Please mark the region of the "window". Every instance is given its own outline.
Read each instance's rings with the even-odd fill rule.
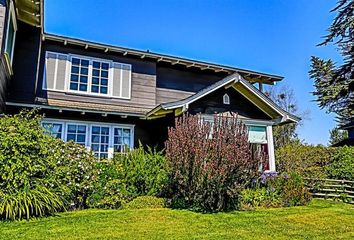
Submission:
[[[84,59],[72,58],[71,76],[70,81],[70,90],[78,91],[87,92],[88,88],[88,81],[89,65],[89,61]]]
[[[93,65],[92,78],[91,92],[98,93],[107,94],[108,92],[108,76],[109,64],[107,63],[100,62],[96,61],[93,61]]]
[[[58,123],[43,122],[42,125],[46,132],[51,135],[57,138],[62,139],[63,125],[64,124]]]
[[[97,126],[92,126],[91,144],[91,148],[93,152],[94,152],[96,157],[103,158],[108,158],[109,137],[109,127]]]
[[[102,61],[82,58],[76,57],[71,57],[71,64],[70,81],[69,88],[71,91],[75,91],[88,93],[108,95],[109,93],[108,88],[109,90],[109,75],[110,63]]]
[[[8,55],[10,59],[9,59],[11,62],[12,64],[13,58],[14,48],[15,42],[15,38],[17,29],[16,20],[13,3],[12,1],[10,2],[9,15],[7,25],[6,41],[5,46],[5,51]]]
[[[70,141],[71,140],[76,143],[83,145],[86,145],[86,127],[85,125],[73,124],[68,124],[67,126],[67,130],[66,141]]]
[[[230,104],[230,98],[228,94],[224,94],[223,99],[223,103],[226,104]]]
[[[79,122],[68,120],[56,120],[48,119],[42,122],[42,126],[46,129],[49,134],[67,141],[71,140],[86,147],[94,152],[95,156],[101,158],[107,158],[112,157],[114,152],[122,152],[130,149],[134,147],[134,125],[127,125],[105,124],[90,122]]]
[[[266,126],[248,126],[248,138],[251,143],[257,143],[262,144],[267,143],[267,139]]]
[[[131,130],[126,128],[114,128],[114,142],[113,147],[115,152],[123,152],[130,148],[131,142]]]

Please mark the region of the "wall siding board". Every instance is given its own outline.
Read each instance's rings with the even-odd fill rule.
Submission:
[[[190,92],[173,90],[169,89],[161,88],[156,88],[156,103],[158,104],[176,101],[184,99],[194,94],[194,92]]]

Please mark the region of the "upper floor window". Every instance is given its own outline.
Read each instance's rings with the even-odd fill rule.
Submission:
[[[16,18],[14,8],[13,1],[10,1],[9,14],[7,24],[6,40],[5,47],[5,52],[8,54],[10,62],[12,63],[13,59],[14,50],[16,31],[17,31]]]
[[[103,94],[107,95],[109,93],[108,88],[109,90],[109,74],[110,64],[107,62],[97,60],[87,59],[76,57],[71,57],[71,65],[70,82],[69,89],[72,91],[76,91],[90,93],[99,94]]]
[[[230,98],[228,94],[224,94],[223,99],[223,104],[230,104]]]
[[[129,64],[114,62],[110,60],[100,59],[92,57],[53,52],[47,51],[45,57],[45,65],[43,71],[43,79],[42,88],[45,90],[49,90],[74,93],[86,95],[105,96],[115,98],[131,99],[131,85],[132,66]]]

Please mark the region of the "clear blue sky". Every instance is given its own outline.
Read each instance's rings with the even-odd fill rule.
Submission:
[[[305,110],[310,110],[310,120],[305,121],[298,131],[300,138],[309,143],[318,143],[327,144],[329,136],[329,130],[335,126],[334,116],[326,114],[324,110],[319,109],[310,93],[313,89],[312,82],[308,76],[311,54],[340,61],[338,54],[333,47],[315,47],[321,40],[335,15],[328,12],[336,5],[336,0],[237,0],[232,1],[184,0],[139,1],[101,0],[45,0],[45,32],[69,36],[88,40],[161,53],[224,64],[242,68],[281,75],[286,78],[278,85],[286,84],[294,89],[300,109]]]

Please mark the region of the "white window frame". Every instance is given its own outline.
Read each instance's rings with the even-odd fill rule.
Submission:
[[[230,105],[230,98],[228,94],[226,92],[223,96],[223,104]]]
[[[5,44],[5,52],[6,52],[8,41],[9,31],[10,21],[11,23],[10,19],[12,20],[14,31],[13,40],[11,48],[11,56],[9,56],[10,58],[11,66],[13,62],[14,50],[14,48],[16,39],[17,25],[16,16],[13,1],[11,0],[10,3],[9,11],[9,15],[7,21],[7,26]]]
[[[109,127],[109,139],[108,154],[108,158],[112,158],[114,153],[114,147],[113,149],[114,139],[114,131],[113,133],[114,128],[117,128],[130,129],[131,136],[130,137],[130,143],[129,148],[132,149],[134,148],[134,134],[135,125],[133,124],[125,124],[107,123],[91,121],[69,120],[64,120],[52,118],[44,118],[41,123],[49,123],[62,124],[62,135],[61,139],[64,141],[67,141],[67,128],[68,124],[72,124],[85,125],[86,127],[86,136],[85,147],[89,150],[91,150],[91,146],[92,132],[91,133],[92,126]]]
[[[104,59],[86,56],[74,54],[68,54],[67,71],[67,72],[65,80],[65,86],[64,88],[66,92],[70,92],[78,94],[88,95],[95,96],[104,96],[113,97],[113,61],[111,60]],[[77,58],[81,60],[81,59],[90,61],[89,62],[88,70],[88,74],[87,91],[71,90],[70,88],[71,74],[72,64],[72,60],[73,58]],[[96,93],[91,91],[92,84],[93,62],[94,61],[100,62],[102,63],[106,63],[109,65],[108,74],[108,79],[107,94],[101,93]]]
[[[66,135],[65,130],[65,124],[63,122],[50,120],[44,120],[46,121],[42,121],[41,123],[44,128],[43,124],[57,124],[62,126],[61,138],[60,139],[64,140],[64,136]]]
[[[85,134],[85,141],[83,146],[86,146],[87,148],[88,132],[88,124],[73,122],[67,122],[63,125],[65,125],[64,141],[67,142],[68,140],[67,141],[68,129],[68,125],[85,126],[86,131]],[[80,145],[82,145],[81,143]]]

